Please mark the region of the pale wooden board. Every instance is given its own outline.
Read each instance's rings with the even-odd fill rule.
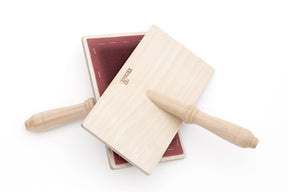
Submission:
[[[156,90],[161,93],[187,103],[195,103],[197,99],[205,87],[213,72],[213,68],[207,64],[171,37],[154,25],[150,29],[116,76],[84,121],[82,126],[99,139],[107,146],[115,151],[132,164],[147,174],[151,173],[157,164],[181,125],[182,121],[168,113],[161,110],[154,105],[146,96],[145,91],[148,89]],[[125,73],[130,82],[126,85],[120,82]],[[132,69],[131,73],[127,76],[128,69]]]
[[[136,32],[134,33],[123,33],[115,34],[95,35],[85,36],[82,38],[82,42],[85,56],[88,69],[93,90],[94,95],[96,102],[97,102],[100,97],[99,88],[98,90],[97,82],[95,78],[95,72],[91,58],[90,51],[89,49],[87,40],[90,39],[100,38],[113,37],[130,36],[139,35],[143,35],[146,33],[142,32]],[[107,147],[106,148],[105,146],[109,164],[111,169],[118,169],[130,167],[132,165],[129,163],[117,164],[115,163],[115,159],[113,153],[113,151]],[[170,156],[162,157],[160,161],[162,162],[174,160],[181,159],[185,158],[185,151],[182,140],[181,134],[178,132],[180,144],[182,146],[183,154],[176,155]]]

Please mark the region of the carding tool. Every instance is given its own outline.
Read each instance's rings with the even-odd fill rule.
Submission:
[[[130,163],[138,168],[147,174],[151,174],[179,129],[182,122],[179,118],[158,109],[147,97],[145,93],[147,89],[157,90],[166,93],[170,96],[180,100],[187,100],[188,103],[195,103],[207,84],[214,71],[212,67],[199,58],[185,47],[156,26],[154,25],[148,31],[120,70],[95,105],[82,124],[83,128],[95,136],[100,140],[108,147],[113,150]]]

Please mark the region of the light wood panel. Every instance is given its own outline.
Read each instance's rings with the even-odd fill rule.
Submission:
[[[94,94],[96,99],[99,99],[103,90],[103,86],[106,87],[106,84],[110,81],[103,83],[103,79],[110,79],[116,75],[114,75],[115,71],[124,64],[123,61],[128,59],[131,50],[136,47],[136,46],[144,35],[145,33],[141,32],[135,33],[128,33],[114,34],[104,35],[86,36],[82,38],[83,46],[92,85]],[[173,160],[182,159],[185,157],[185,153],[180,133],[178,133],[174,138],[167,149],[160,161],[164,162]],[[126,161],[119,155],[114,152],[110,149],[106,147],[107,157],[108,155],[109,164],[111,169],[117,169],[129,167],[132,165]],[[100,66],[101,65],[102,70],[97,70]]]
[[[146,97],[145,92],[148,89],[157,90],[179,100],[184,100],[190,103],[195,103],[197,99],[205,87],[213,72],[213,68],[207,64],[194,54],[160,29],[154,25],[150,29],[116,76],[102,96],[88,115],[82,125],[87,130],[99,139],[110,148],[114,150],[132,164],[147,174],[151,173],[157,164],[181,125],[182,121],[172,115],[160,110]]]

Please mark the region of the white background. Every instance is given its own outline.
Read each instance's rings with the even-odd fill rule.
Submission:
[[[62,1],[0,0],[0,77],[1,91],[0,110],[1,114],[0,151],[0,191],[117,191],[276,191],[288,191],[288,170],[288,138],[288,112],[288,8],[287,1],[244,0],[238,1],[176,1],[172,3],[168,1],[107,1]],[[184,160],[159,164],[151,176],[147,176],[135,168],[131,168],[113,171],[109,169],[108,163],[103,144],[79,126],[83,119],[44,133],[32,133],[25,130],[24,121],[36,112],[79,103],[93,95],[81,43],[81,36],[112,33],[147,31],[152,24],[156,24],[216,69],[209,84],[197,103],[202,110],[216,116],[224,118],[250,129],[260,140],[257,149],[242,149],[232,145],[195,125],[182,126],[181,131],[187,156]]]

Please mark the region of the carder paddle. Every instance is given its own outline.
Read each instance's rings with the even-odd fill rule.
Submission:
[[[188,103],[195,103],[207,84],[214,71],[212,67],[207,64],[202,60],[170,36],[154,25],[150,29],[146,34],[115,77],[84,121],[82,125],[85,129],[101,140],[104,144],[116,152],[129,162],[147,174],[151,174],[180,127],[182,120],[173,115],[159,109],[148,99],[145,93],[147,89],[157,90],[164,93],[169,96]]]

